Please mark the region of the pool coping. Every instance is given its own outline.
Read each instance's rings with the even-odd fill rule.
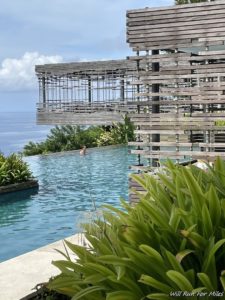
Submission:
[[[2,262],[0,264],[0,300],[24,300],[29,298],[36,293],[35,289],[36,285],[41,283],[46,282],[53,276],[59,274],[59,270],[54,266],[50,263],[54,260],[60,260],[64,259],[62,255],[56,251],[56,249],[65,252],[63,240],[59,240],[59,241],[52,243],[24,254]],[[85,245],[85,240],[83,234],[76,234],[65,239],[75,244],[80,245]],[[72,258],[76,259],[75,255],[70,251],[68,251]]]
[[[78,150],[71,150],[58,152],[42,153],[44,154],[31,155],[27,156],[23,155],[23,158],[36,157],[56,156],[58,156],[68,154],[79,153],[81,149],[76,149]],[[101,150],[113,148],[120,147],[124,147],[129,145],[126,144],[117,144],[113,145],[103,146],[97,147],[99,146],[87,148],[87,155],[90,149],[92,153],[93,150]]]

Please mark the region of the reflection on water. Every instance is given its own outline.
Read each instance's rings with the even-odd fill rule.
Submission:
[[[89,150],[87,155],[82,157],[77,153],[69,153],[61,155],[57,155],[34,157],[30,157],[26,159],[30,165],[33,172],[39,181],[39,190],[37,194],[27,195],[27,191],[22,193],[22,198],[17,200],[12,194],[6,201],[1,201],[0,210],[0,238],[2,242],[0,249],[0,260],[7,259],[70,235],[80,231],[80,223],[87,219],[96,206],[98,209],[103,204],[108,203],[119,207],[119,196],[127,199],[128,189],[128,178],[129,166],[133,163],[134,157],[128,154],[128,147],[114,147],[108,148]]]
[[[6,202],[10,202],[10,203],[14,202],[23,201],[25,197],[26,200],[31,199],[31,196],[37,194],[38,192],[38,187],[34,187],[25,190],[14,192],[7,193],[3,194],[0,195],[0,205],[5,203]]]
[[[32,196],[37,194],[38,192],[38,187],[34,187],[36,188],[27,189],[27,190],[9,193],[4,194],[0,195],[0,226],[6,226],[11,225],[16,222],[23,218],[27,211],[27,207],[29,206],[29,200],[32,199]]]

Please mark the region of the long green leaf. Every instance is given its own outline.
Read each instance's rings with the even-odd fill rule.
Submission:
[[[200,280],[205,287],[208,291],[215,291],[216,289],[216,287],[214,287],[208,275],[204,273],[197,273],[197,275]]]
[[[221,273],[220,281],[225,292],[225,271],[224,269]]]
[[[176,258],[172,253],[166,250],[165,253],[166,256],[170,265],[169,269],[172,269],[184,275],[184,271],[181,265]]]
[[[180,290],[185,291],[190,291],[190,293],[193,289],[193,287],[190,282],[184,275],[179,272],[172,270],[171,270],[166,273],[169,278],[175,283]]]
[[[167,189],[169,189],[172,194],[175,195],[176,193],[176,187],[175,187],[173,182],[171,181],[169,177],[163,174],[160,174],[158,175],[160,179]]]
[[[86,261],[88,259],[90,261],[95,262],[95,258],[85,247],[73,244],[70,242],[66,240],[65,239],[65,244],[82,260]]]
[[[170,216],[170,218],[169,223],[172,228],[173,228],[174,232],[177,232],[179,226],[180,220],[181,222],[181,217],[179,211],[175,205],[173,205],[171,209]]]
[[[119,291],[112,292],[107,294],[106,300],[137,300],[136,296],[132,294],[133,293],[125,290],[121,290]]]
[[[168,285],[161,282],[150,276],[146,275],[142,275],[139,281],[140,282],[150,286],[157,290],[166,294],[169,294],[171,290],[171,287]]]
[[[207,244],[207,240],[199,234],[196,232],[190,232],[186,230],[182,230],[180,231],[181,235],[182,235],[190,241],[196,248],[204,250]]]
[[[204,235],[205,238],[208,239],[212,236],[213,232],[213,226],[209,211],[206,204],[204,204],[202,208],[202,223]]]
[[[204,197],[203,191],[195,178],[189,169],[185,168],[182,169],[183,173],[183,177],[188,187],[188,189],[190,192],[191,197],[192,201],[193,208],[197,215],[200,215],[201,213],[202,206],[204,203],[203,199]]]
[[[223,160],[219,157],[218,156],[214,164],[214,168],[217,174],[219,174],[219,176],[223,184],[224,187],[225,185],[225,165]]]
[[[210,264],[210,263],[214,257],[215,254],[218,249],[225,243],[225,239],[221,239],[223,240],[218,241],[212,248],[209,253],[209,254],[206,259],[203,265],[203,272],[206,272],[207,271]]]
[[[140,298],[144,295],[142,291],[141,286],[139,285],[137,280],[134,280],[134,278],[129,278],[128,272],[125,276],[120,279],[116,278],[116,276],[110,276],[109,279],[117,284],[117,288],[119,286],[122,288],[127,288],[125,289],[133,293],[133,295],[136,295],[136,298]]]
[[[90,286],[92,287],[88,287],[84,289],[83,289],[74,295],[71,300],[77,300],[87,296],[91,296],[89,295],[92,294],[92,293],[105,290],[105,288],[101,286]]]
[[[216,192],[216,190],[212,184],[210,185],[210,189],[207,195],[208,200],[209,204],[209,209],[210,215],[214,228],[220,223],[221,211],[221,206],[220,201]]]
[[[99,261],[106,264],[111,264],[117,266],[125,266],[129,263],[127,262],[131,262],[131,259],[130,259],[126,257],[120,257],[113,255],[102,255],[104,256],[99,256],[98,261]]]
[[[151,293],[153,294],[149,294],[146,296],[148,299],[157,300],[171,300],[171,297],[166,294],[162,293]]]
[[[177,252],[176,259],[179,260],[177,261],[181,263],[184,258],[188,255],[195,252],[194,250],[186,249],[181,251],[178,253]]]
[[[150,216],[152,222],[156,224],[156,225],[161,227],[165,229],[171,230],[169,223],[169,220],[166,220],[165,216],[156,205],[155,203],[149,201],[143,200],[142,203],[142,205],[146,211],[149,215],[149,218]]]
[[[97,272],[106,276],[116,275],[115,274],[113,271],[106,267],[97,263],[85,263],[84,266],[89,268]]]
[[[145,190],[146,188],[146,180],[142,177],[138,175],[134,174],[133,175],[132,173],[131,178],[141,185]]]
[[[165,264],[164,263],[163,259],[160,253],[156,250],[150,246],[148,245],[140,245],[139,247],[142,252],[155,259],[155,261],[161,264]]]
[[[74,276],[72,275],[77,276],[75,272],[77,271],[76,268],[76,264],[73,262],[69,261],[65,261],[61,260],[62,261],[53,261],[52,264],[57,267],[60,271],[68,275],[72,276]]]
[[[107,280],[107,277],[106,276],[101,274],[97,274],[95,271],[92,275],[87,276],[83,279],[83,283],[89,284],[93,285],[101,282]]]

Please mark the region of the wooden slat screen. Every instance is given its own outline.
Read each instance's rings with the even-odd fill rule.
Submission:
[[[155,160],[162,161],[169,157],[179,161],[195,158],[214,160],[216,155],[225,156],[225,19],[225,1],[218,1],[158,8],[146,8],[127,11],[127,41],[129,45],[136,53],[128,59],[137,62],[138,78],[130,84],[136,86],[135,102],[138,106],[138,113],[132,114],[131,118],[136,126],[136,141],[130,143],[131,146],[137,146],[136,150],[130,152],[137,155],[142,159],[141,163],[145,165],[151,165]],[[153,65],[157,65],[155,71]],[[141,64],[143,68],[138,68]]]

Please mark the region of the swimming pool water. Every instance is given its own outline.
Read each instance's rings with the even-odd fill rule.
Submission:
[[[0,252],[0,261],[8,259],[76,233],[80,231],[79,223],[84,221],[94,210],[94,205],[98,208],[105,203],[112,204],[119,207],[119,197],[128,198],[128,180],[129,166],[133,163],[135,158],[128,154],[128,148],[123,146],[119,147],[103,148],[88,150],[87,156],[80,156],[78,152],[44,156],[37,156],[26,158],[34,175],[38,178],[40,186],[38,193],[32,195],[31,191],[9,194],[5,196],[0,196],[0,237],[1,241]]]

